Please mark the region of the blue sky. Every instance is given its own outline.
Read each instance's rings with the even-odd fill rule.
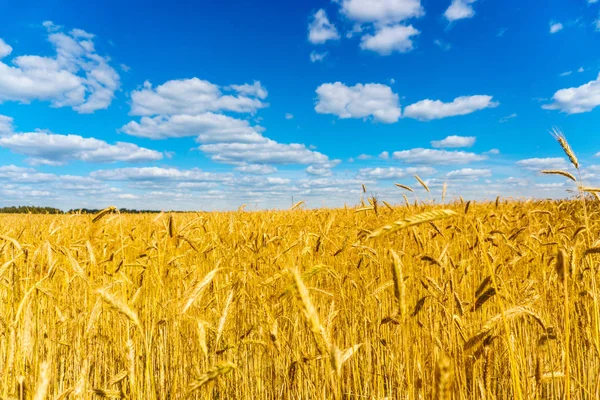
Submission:
[[[218,2],[105,1],[101,2],[43,1],[0,2],[0,205],[33,204],[64,208],[116,206],[163,209],[234,209],[247,202],[249,208],[289,207],[293,198],[314,207],[356,204],[362,196],[361,184],[378,197],[391,203],[404,201],[395,182],[416,186],[415,173],[428,183],[437,201],[446,182],[448,198],[492,199],[499,195],[516,198],[568,196],[569,184],[558,178],[539,175],[542,169],[570,169],[549,131],[555,126],[563,131],[582,162],[582,175],[588,185],[600,184],[600,57],[600,0],[551,0],[542,7],[535,2],[484,0],[313,0],[297,2],[227,0]],[[430,198],[421,190],[416,190],[420,199]]]

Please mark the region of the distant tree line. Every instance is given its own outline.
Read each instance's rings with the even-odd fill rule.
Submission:
[[[66,212],[60,209],[52,207],[26,206],[9,206],[0,208],[0,213],[13,214],[89,214],[96,214],[102,210],[100,209],[91,209],[85,208],[68,210]],[[159,213],[162,211],[156,210],[142,210],[122,208],[118,210],[122,213],[132,214],[151,213]],[[178,211],[168,211],[171,212],[180,212]]]

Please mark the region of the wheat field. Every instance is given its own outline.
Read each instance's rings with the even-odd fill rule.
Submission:
[[[580,197],[575,200],[464,202],[412,202],[396,207],[370,197],[356,207],[308,210],[301,204],[287,211],[122,215],[110,208],[97,215],[6,215],[0,217],[0,390],[1,399],[129,398],[134,399],[591,399],[600,398],[600,315],[597,274],[600,257],[600,208],[593,189],[580,186]],[[548,171],[569,179],[576,177],[565,171]]]

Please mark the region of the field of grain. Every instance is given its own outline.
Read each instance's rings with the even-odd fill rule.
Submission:
[[[127,398],[132,399],[218,398],[222,399],[600,399],[600,315],[597,276],[600,253],[600,202],[591,195],[600,190],[581,186],[578,200],[468,202],[458,201],[446,204],[411,202],[399,207],[371,198],[352,208],[307,210],[300,204],[287,211],[122,215],[109,208],[97,215],[6,215],[0,217],[0,391],[1,399]],[[576,177],[565,171],[545,171],[574,181]],[[580,167],[565,142],[561,144],[575,167]]]
[[[147,215],[106,214],[95,221],[87,215],[0,217],[0,369],[2,398],[185,398],[368,398],[405,398],[504,399],[563,398],[568,387],[571,398],[598,398],[600,369],[599,314],[596,276],[600,254],[595,246],[600,230],[598,202],[572,201],[507,202],[457,203],[444,206],[369,206],[347,209]],[[378,231],[380,226],[428,211],[414,220],[420,224]]]

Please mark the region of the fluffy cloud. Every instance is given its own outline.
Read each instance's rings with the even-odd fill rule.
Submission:
[[[562,23],[556,22],[550,22],[550,28],[549,30],[551,34],[557,33],[558,32],[563,29],[563,27]]]
[[[277,172],[277,168],[269,165],[261,164],[247,164],[245,163],[235,168],[235,170],[246,174],[264,175],[273,173]]]
[[[19,133],[0,137],[0,147],[5,147],[18,154],[22,154],[30,157],[29,162],[33,164],[61,165],[73,160],[95,163],[107,163],[120,161],[125,162],[134,162],[153,161],[162,159],[162,154],[156,151],[140,147],[131,143],[118,142],[113,145],[101,140],[93,138],[87,138],[77,135],[60,135],[40,131],[29,133]]]
[[[229,143],[220,143],[204,144],[199,146],[200,150],[211,155],[212,160],[219,162],[234,164],[247,163],[272,164],[303,164],[324,163],[328,161],[328,157],[318,152],[310,150],[304,145],[295,143],[289,144],[284,144],[265,138],[261,141],[256,143],[241,143],[237,142]]]
[[[482,109],[496,107],[500,103],[492,101],[492,96],[484,95],[476,95],[472,96],[463,96],[455,98],[451,103],[445,103],[439,100],[435,100],[426,99],[410,105],[405,108],[404,113],[405,117],[413,118],[425,121],[442,118],[469,114]]]
[[[341,7],[341,12],[354,21],[361,22],[387,24],[399,22],[407,19],[424,15],[424,11],[419,0],[342,0]]]
[[[382,168],[378,167],[376,168],[368,168],[360,169],[356,179],[370,179],[381,180],[398,179],[415,174],[422,175],[430,175],[436,172],[436,170],[430,167],[412,167],[404,169],[393,167]]]
[[[338,165],[340,162],[340,160],[332,160],[334,161],[319,164],[311,165],[307,167],[306,171],[309,175],[318,176],[331,176],[332,174],[331,169]]]
[[[195,115],[182,115],[147,117],[142,117],[140,122],[132,121],[122,127],[121,131],[129,135],[154,139],[177,138],[195,136],[202,142],[259,142],[265,140],[259,131],[263,128],[250,126],[248,121],[234,118],[223,114],[206,113]]]
[[[60,28],[50,23],[44,23],[49,32],[48,39],[56,51],[55,57],[44,57],[32,55],[19,56],[12,60],[13,67],[0,61],[0,103],[6,101],[16,101],[28,103],[34,100],[48,101],[55,107],[71,107],[80,113],[91,113],[97,110],[106,108],[111,104],[115,92],[120,86],[120,76],[108,63],[108,58],[98,55],[94,49],[93,35],[81,30],[73,30],[67,34],[60,31]],[[1,40],[0,45],[0,59],[12,53],[12,48]]]
[[[128,168],[122,168],[107,170],[98,170],[91,173],[92,177],[102,180],[117,181],[177,181],[200,182],[220,181],[231,176],[230,174],[225,174],[206,172],[196,168],[187,170],[180,170],[176,168],[146,167],[136,168],[138,167],[132,167]]]
[[[403,161],[407,163],[418,164],[440,165],[465,164],[486,159],[488,157],[469,152],[440,150],[430,149],[417,148],[413,149],[394,152],[392,156],[394,159]]]
[[[10,45],[8,45],[5,41],[0,38],[0,59],[1,59],[11,54],[13,49]]]
[[[13,132],[14,127],[13,126],[13,118],[8,116],[0,115],[0,135],[5,135]]]
[[[442,140],[432,141],[431,142],[432,147],[437,148],[451,148],[472,147],[476,141],[476,137],[465,137],[461,136],[451,135]]]
[[[247,164],[309,164],[328,162],[327,156],[309,149],[303,144],[282,144],[263,136],[264,129],[259,126],[251,126],[247,120],[237,119],[223,112],[253,113],[268,105],[263,102],[268,94],[265,88],[257,80],[253,84],[231,85],[223,88],[204,80],[193,78],[182,80],[171,80],[155,88],[147,82],[142,88],[132,93],[132,103],[131,114],[141,116],[140,121],[131,121],[122,127],[121,131],[130,135],[155,139],[193,137],[200,143],[199,150],[209,155],[213,161],[237,165],[242,168]],[[225,94],[224,91],[234,91],[234,94]]]
[[[445,12],[444,15],[449,22],[453,22],[462,19],[471,18],[476,14],[471,4],[475,3],[476,0],[452,0],[451,4]]]
[[[580,86],[558,90],[552,97],[553,103],[541,106],[543,109],[552,110],[559,110],[568,114],[574,114],[588,112],[592,110],[600,104],[600,72],[596,79]]]
[[[568,165],[564,158],[556,157],[554,158],[536,158],[524,159],[517,162],[517,165],[525,169],[533,171],[538,171],[548,169],[564,169],[568,168]]]
[[[359,84],[349,87],[340,82],[323,84],[317,88],[316,92],[318,96],[315,109],[318,113],[325,114],[333,114],[343,119],[350,118],[363,118],[372,117],[374,120],[386,123],[390,123],[397,122],[401,114],[400,107],[398,103],[398,95],[392,92],[392,89],[388,86],[374,83],[368,84]]]
[[[445,175],[447,179],[452,180],[476,180],[483,177],[490,177],[492,174],[490,169],[480,169],[464,168],[458,170],[450,171]]]
[[[310,58],[311,62],[316,63],[314,62],[319,62],[323,61],[328,54],[328,52],[324,52],[320,53],[315,51],[312,51],[310,54]]]
[[[403,53],[413,50],[413,44],[411,37],[419,34],[420,32],[411,25],[407,26],[403,25],[394,25],[392,26],[385,26],[377,30],[374,35],[367,34],[362,37],[360,47],[364,50],[368,50],[376,52],[382,55],[388,55],[394,52],[399,52]]]
[[[228,111],[246,113],[253,113],[267,105],[261,101],[267,96],[267,92],[258,81],[253,84],[233,85],[223,88],[235,94],[224,94],[221,87],[210,82],[196,78],[190,79],[172,80],[153,88],[148,81],[144,82],[144,87],[131,93],[132,104],[130,114],[137,116],[166,115],[196,115],[207,112]]]
[[[378,157],[381,159],[385,160],[389,159],[389,152],[387,151],[382,151],[384,152],[380,153]]]
[[[57,176],[53,174],[41,173],[36,172],[34,169],[20,167],[12,165],[7,165],[5,166],[0,166],[0,179],[6,180],[10,180],[11,182],[26,183],[38,183],[55,181],[57,180]]]
[[[314,15],[312,20],[308,27],[308,38],[311,43],[316,44],[320,44],[324,43],[329,40],[335,40],[339,39],[339,35],[336,28],[329,20],[326,13],[324,9],[319,9]]]

